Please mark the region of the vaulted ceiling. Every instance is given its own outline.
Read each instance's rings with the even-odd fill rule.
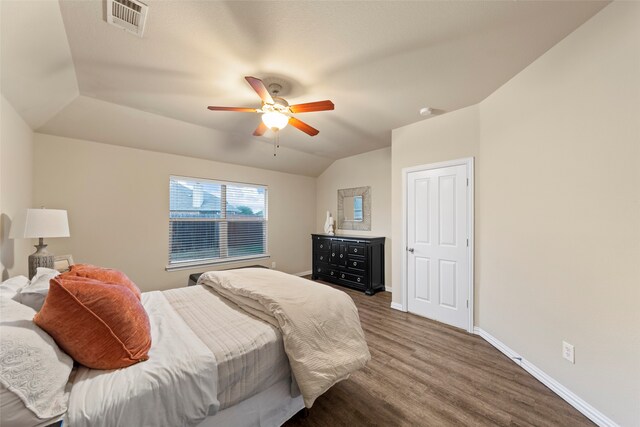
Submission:
[[[422,119],[417,111],[427,105],[441,114],[478,103],[605,6],[607,2],[510,2],[296,1],[149,1],[149,13],[144,37],[138,38],[105,23],[105,1],[2,1],[2,93],[34,129],[46,133],[316,176],[334,160],[383,147],[391,144],[391,130]],[[259,99],[242,77],[246,75],[283,79],[290,92],[284,96],[291,103],[330,99],[337,105],[334,111],[303,114],[301,118],[321,131],[312,138],[288,126],[281,133],[279,157],[270,156],[270,136],[252,137],[259,115],[208,111],[206,105],[260,107]]]

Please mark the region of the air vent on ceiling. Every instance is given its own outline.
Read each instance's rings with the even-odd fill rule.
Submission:
[[[136,0],[107,0],[107,19],[108,23],[125,30],[138,36],[142,37],[145,25],[148,10],[148,6],[140,1]]]

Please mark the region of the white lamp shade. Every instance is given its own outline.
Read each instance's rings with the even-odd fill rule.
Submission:
[[[262,120],[265,125],[270,129],[276,129],[280,130],[287,126],[289,119],[290,118],[286,115],[276,111],[271,112],[267,112],[262,115]]]
[[[26,214],[14,220],[12,223],[9,238],[45,238],[66,237],[70,236],[68,223],[67,210],[43,209],[27,209]]]

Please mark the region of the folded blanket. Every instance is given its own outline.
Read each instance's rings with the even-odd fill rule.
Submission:
[[[336,383],[349,377],[351,373],[364,367],[371,358],[360,323],[356,306],[346,293],[308,280],[277,271],[258,268],[248,268],[228,271],[208,272],[200,277],[198,284],[210,287],[251,314],[277,325],[282,332],[285,348],[293,374],[303,396],[306,407],[311,408],[315,399]]]

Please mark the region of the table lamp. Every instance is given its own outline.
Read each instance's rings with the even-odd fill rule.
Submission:
[[[42,242],[44,238],[66,237],[70,236],[66,210],[43,209],[27,209],[25,215],[18,218],[12,225],[9,237],[14,239],[19,238],[39,238],[39,244],[35,246],[37,250],[28,257],[29,273],[29,279],[34,276],[38,267],[54,268],[54,255],[50,253],[46,250],[47,245]]]

